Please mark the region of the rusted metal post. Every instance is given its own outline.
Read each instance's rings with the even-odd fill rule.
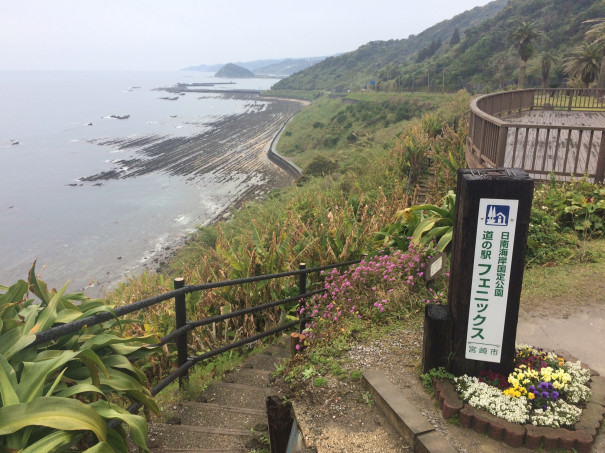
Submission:
[[[185,294],[175,296],[175,311],[176,329],[178,329],[186,324],[186,299]],[[187,362],[187,332],[178,336],[176,341],[177,351],[177,366],[180,367]],[[174,290],[185,287],[185,282],[184,278],[176,278],[174,281]],[[179,377],[179,387],[183,388],[188,376],[188,371],[181,377]]]
[[[299,315],[301,320],[300,323],[299,331],[301,334],[305,327],[305,323],[303,319],[306,315],[303,310],[307,306],[306,299],[301,299],[299,302]],[[307,274],[302,272],[299,276],[299,295],[304,295],[308,289],[306,289],[307,283]],[[299,270],[303,270],[306,269],[306,263],[299,263]],[[300,312],[303,311],[303,313]]]
[[[290,402],[285,402],[276,395],[270,395],[266,397],[266,407],[271,453],[280,453],[290,451],[288,443],[294,420],[292,416],[292,406]]]

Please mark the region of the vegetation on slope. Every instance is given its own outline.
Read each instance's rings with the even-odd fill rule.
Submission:
[[[328,357],[341,352],[356,331],[406,318],[418,313],[424,303],[444,303],[446,278],[439,279],[431,289],[422,282],[422,261],[435,250],[429,239],[445,250],[451,230],[453,195],[446,192],[454,187],[457,167],[463,166],[469,97],[464,91],[452,95],[365,93],[319,97],[316,91],[304,95],[317,101],[289,123],[278,150],[296,160],[306,171],[296,186],[272,193],[265,201],[247,204],[228,222],[201,228],[161,273],[145,273],[120,286],[109,298],[122,305],[171,290],[173,277],[182,276],[191,284],[273,273],[296,268],[300,261],[313,266],[369,256],[360,266],[328,275],[310,285],[325,287],[332,299],[314,298],[309,306],[315,318],[307,325],[307,344],[317,339],[328,355],[316,352],[309,355],[311,362],[289,372],[289,379],[306,379],[329,373],[342,374],[342,369]],[[123,357],[146,358],[152,350],[143,346],[174,330],[174,309],[165,304],[138,314],[136,322],[121,325],[115,320],[43,345],[33,345],[36,332],[100,311],[111,311],[114,303],[48,289],[31,270],[28,280],[0,288],[0,387],[2,391],[0,446],[11,449],[81,449],[126,451],[125,430],[106,425],[109,420],[125,420],[135,443],[145,450],[146,424],[144,418],[127,414],[118,403],[139,402],[155,413],[158,409],[145,387],[147,376],[156,379],[171,369],[175,352],[166,344],[164,354],[143,365],[147,374]],[[405,89],[405,73],[414,67],[429,71],[439,62],[447,66],[449,86],[472,77],[474,85],[504,78],[488,73],[495,68],[484,62],[497,55],[501,75],[518,64],[499,45],[516,18],[540,14],[552,44],[561,33],[583,35],[579,23],[604,12],[602,5],[587,0],[532,2],[511,2],[505,24],[493,20],[463,31],[464,35],[458,42],[459,28],[445,46],[436,36],[413,56],[411,65],[378,71],[378,88]],[[599,259],[585,242],[605,236],[605,188],[582,181],[542,184],[536,189],[529,234],[527,264],[552,266],[572,260],[583,262]],[[272,281],[192,294],[187,297],[188,319],[197,319],[296,294],[295,281]],[[295,302],[285,308],[192,332],[189,338],[190,353],[199,353],[277,324],[285,315],[298,316]],[[437,205],[416,206],[416,186],[428,169],[432,173],[423,196]],[[567,13],[568,22],[560,22],[559,11]],[[557,65],[562,59],[553,57],[549,64]],[[556,50],[569,45],[562,40]],[[412,72],[411,86],[418,82]],[[535,72],[529,64],[530,79]],[[36,305],[31,293],[40,300]],[[379,254],[386,247],[390,253]]]
[[[454,187],[457,167],[464,164],[464,148],[470,95],[461,91],[455,95],[409,96],[379,93],[320,99],[289,123],[282,146],[300,162],[307,162],[305,177],[295,186],[270,194],[265,201],[246,204],[230,221],[199,229],[161,273],[145,273],[120,286],[109,298],[122,305],[171,290],[174,276],[184,277],[187,283],[203,283],[295,269],[301,261],[313,266],[371,256],[360,268],[333,274],[325,281],[310,281],[311,286],[353,283],[357,275],[363,278],[355,282],[359,299],[346,297],[340,301],[337,310],[315,299],[316,311],[345,321],[309,326],[308,334],[343,344],[339,337],[371,325],[384,324],[416,314],[426,302],[444,302],[447,280],[440,280],[430,290],[420,283],[422,270],[416,267],[433,248],[407,248],[406,244],[386,258],[374,254],[386,245],[384,232],[400,228],[402,211],[416,203],[416,181],[429,160],[433,174],[426,188],[426,199],[439,205],[446,192]],[[530,229],[530,264],[593,259],[579,246],[583,240],[604,236],[605,189],[581,181],[572,183],[545,185],[537,192]],[[187,319],[197,319],[296,294],[296,281],[267,282],[195,293],[187,296]],[[45,327],[66,321],[65,315],[83,317],[70,302],[75,297],[52,293],[52,301],[37,310],[24,298],[28,285],[22,281],[0,294],[0,306],[5,306],[0,333],[31,338],[29,324],[44,317]],[[88,342],[89,335],[106,338],[94,330],[68,338],[79,349],[91,347],[102,363],[108,355],[107,373],[117,373],[113,355],[121,341],[133,342],[132,334],[164,336],[175,329],[173,304],[164,304],[135,315],[138,322],[126,324],[127,340],[112,337],[111,344]],[[189,334],[189,353],[197,354],[274,325],[286,314],[297,316],[295,302],[282,311],[276,310],[208,328],[197,329]],[[148,362],[147,376],[155,380],[171,369],[175,354],[172,344],[167,344],[163,354]],[[141,387],[144,377],[135,367],[128,372],[136,396],[154,408]],[[65,390],[54,372],[41,377],[45,394]],[[107,419],[128,417],[116,406],[110,411],[95,400],[91,406]],[[75,379],[89,379],[76,356],[65,375]],[[105,396],[114,392],[110,384],[92,373],[91,380]],[[4,353],[5,369],[18,377],[22,367]],[[145,431],[141,419],[130,418],[131,430]],[[77,429],[60,437],[72,442],[81,440]],[[41,354],[46,358],[50,349],[30,352],[13,349],[20,354]],[[322,172],[327,166],[317,164],[319,157],[332,163],[331,172]],[[61,317],[53,318],[53,305],[60,299]],[[83,302],[79,310],[102,308]],[[361,137],[354,140],[347,139],[352,132]],[[405,268],[397,269],[399,263],[408,263]],[[9,377],[11,387],[19,383]],[[397,248],[396,240],[387,246]]]
[[[315,176],[331,173],[339,169],[339,162],[346,166],[346,162],[354,150],[374,143],[380,146],[389,146],[410,120],[423,114],[435,110],[445,99],[439,95],[417,95],[390,93],[356,93],[341,97],[333,96],[324,96],[298,114],[287,127],[278,144],[278,152],[293,159],[308,175]],[[327,166],[315,165],[316,171],[308,166],[315,161],[328,164]]]
[[[255,74],[251,71],[247,69],[240,66],[230,63],[222,67],[215,75],[215,77],[232,78],[254,78]]]
[[[239,210],[230,221],[199,228],[189,242],[173,259],[161,274],[146,273],[120,286],[111,297],[124,304],[170,290],[174,276],[184,277],[188,283],[200,283],[297,269],[299,262],[306,262],[309,267],[358,258],[374,251],[373,238],[376,232],[393,220],[396,212],[412,203],[413,188],[407,189],[408,166],[404,161],[407,149],[398,137],[390,138],[392,144],[381,142],[379,128],[366,139],[347,145],[348,129],[339,130],[338,141],[344,144],[342,149],[333,151],[338,158],[336,170],[326,177],[309,175],[300,184],[272,193],[262,202],[249,203]],[[296,280],[273,281],[236,288],[227,288],[189,295],[187,302],[188,319],[197,319],[226,310],[234,310],[292,295],[296,290]],[[193,353],[217,346],[225,336],[236,338],[261,329],[278,321],[281,313],[276,309],[264,318],[250,316],[243,320],[231,320],[227,330],[197,329],[191,334],[190,345]],[[335,123],[343,103],[342,99],[321,99],[318,104],[326,108],[309,109],[311,117],[298,123],[296,118],[288,127],[293,136],[311,136],[314,123],[322,114],[326,125]],[[468,96],[461,93],[459,97],[445,96],[428,104],[434,109],[441,103],[442,109],[428,114],[434,121],[416,119],[418,129],[433,127],[434,123],[455,125],[456,121],[450,112],[458,112],[451,104],[468,105]],[[154,332],[164,336],[174,328],[172,307],[149,309],[145,314],[145,324]],[[461,153],[459,133],[465,135],[464,122],[458,121],[458,132],[449,128],[457,153]],[[301,144],[301,159],[311,162],[318,155],[314,147]],[[386,114],[381,98],[376,98],[377,110],[387,118],[395,114],[397,109]],[[398,124],[401,132],[410,121],[403,120]],[[309,128],[309,134],[296,132],[299,124],[302,129]],[[423,106],[425,97],[421,97],[417,102]],[[331,108],[333,113],[326,116],[325,110]],[[353,118],[356,111],[345,113]]]
[[[306,70],[293,75],[275,85],[274,89],[327,90],[338,92],[355,91],[368,86],[369,81],[374,81],[378,91],[454,91],[464,88],[474,91],[484,91],[515,84],[519,75],[519,59],[516,47],[510,38],[515,26],[522,22],[536,21],[547,38],[534,43],[537,51],[548,50],[560,59],[552,69],[552,80],[548,83],[559,87],[566,79],[560,62],[584,39],[585,32],[591,27],[585,21],[605,16],[605,4],[600,0],[511,0],[507,2],[493,2],[481,8],[476,8],[434,26],[417,35],[406,39],[371,42],[352,52],[329,58]],[[528,86],[539,86],[542,80],[540,59],[534,58],[527,63]],[[459,43],[454,37],[461,35]]]

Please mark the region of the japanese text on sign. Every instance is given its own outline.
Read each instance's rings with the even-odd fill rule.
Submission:
[[[499,363],[500,359],[508,294],[508,288],[518,206],[518,200],[492,199],[480,199],[475,248],[467,335],[466,358]]]

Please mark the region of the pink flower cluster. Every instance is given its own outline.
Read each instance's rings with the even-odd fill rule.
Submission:
[[[325,279],[324,284],[325,293],[315,296],[308,302],[306,310],[302,309],[300,314],[306,311],[311,320],[307,323],[304,333],[309,341],[313,341],[321,333],[333,329],[338,321],[347,316],[360,318],[365,317],[373,317],[388,313],[389,304],[388,295],[398,287],[406,286],[412,291],[419,281],[419,286],[423,287],[424,262],[434,250],[411,244],[407,252],[397,250],[388,255],[376,256],[362,262],[355,267],[341,273],[337,268],[324,274]]]
[[[425,304],[433,304],[440,305],[446,302],[447,296],[443,291],[436,292],[438,291],[433,290],[433,288],[429,288],[429,293],[430,293],[428,298],[424,299]]]

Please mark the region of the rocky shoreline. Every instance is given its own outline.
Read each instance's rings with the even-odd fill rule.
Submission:
[[[205,132],[189,137],[153,135],[106,140],[97,138],[94,143],[124,151],[130,151],[130,158],[113,161],[114,169],[80,178],[81,183],[100,185],[109,180],[139,177],[153,173],[164,173],[185,178],[189,182],[211,178],[213,185],[220,186],[224,194],[228,194],[229,201],[213,218],[205,220],[204,224],[211,224],[227,218],[244,203],[261,197],[271,190],[288,186],[295,180],[294,176],[268,157],[271,144],[288,120],[304,106],[300,101],[265,97],[258,94],[229,92],[220,94],[225,98],[250,101],[244,113],[219,117],[213,123],[205,124],[208,128]],[[160,250],[155,251],[134,273],[146,270],[160,271],[187,241],[189,236],[181,236],[172,240]],[[106,282],[96,282],[110,291],[123,277]]]

